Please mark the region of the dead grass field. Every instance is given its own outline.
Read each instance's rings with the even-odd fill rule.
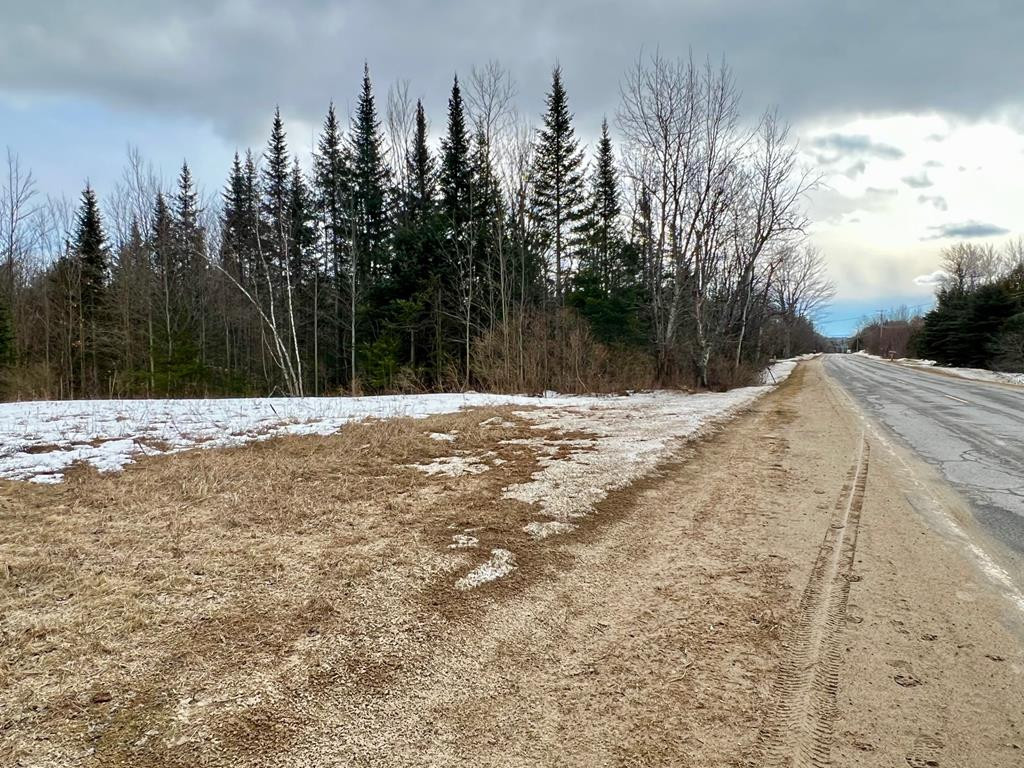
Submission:
[[[365,696],[389,685],[413,648],[484,596],[455,592],[454,579],[488,558],[491,548],[512,546],[519,565],[546,554],[521,529],[532,518],[529,504],[502,499],[501,488],[526,480],[539,465],[531,446],[500,441],[536,439],[539,431],[505,408],[431,417],[356,423],[329,437],[284,438],[225,450],[201,450],[145,460],[116,475],[76,469],[64,485],[46,487],[0,480],[0,761],[5,765],[74,765],[94,754],[110,765],[202,765],[213,759],[212,750],[281,748],[293,732],[301,700],[338,686]],[[429,476],[409,464],[466,453],[492,466],[480,475]],[[453,536],[469,529],[478,546],[453,549]],[[455,434],[453,442],[432,440],[429,433]],[[516,573],[502,587],[516,589]]]

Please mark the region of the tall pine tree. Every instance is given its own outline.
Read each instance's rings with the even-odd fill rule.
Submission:
[[[590,191],[587,209],[586,247],[580,270],[586,272],[589,283],[605,296],[610,295],[619,285],[623,278],[622,251],[622,239],[619,222],[621,210],[617,173],[607,121],[603,120],[594,168],[590,183]]]
[[[572,256],[579,245],[581,229],[585,213],[584,195],[583,153],[575,136],[560,67],[556,66],[553,72],[551,89],[546,99],[546,110],[543,127],[539,129],[537,140],[533,212],[543,245],[548,254],[553,274],[553,290],[556,303],[562,305],[566,291]]]
[[[264,166],[262,170],[262,198],[261,211],[267,234],[266,240],[261,243],[266,256],[271,257],[283,267],[288,254],[290,225],[288,213],[290,193],[290,166],[283,122],[278,108],[275,112],[271,133],[264,155]]]
[[[94,189],[87,183],[83,193],[76,221],[76,227],[72,248],[78,279],[79,328],[77,343],[77,390],[79,394],[97,394],[101,391],[102,377],[102,331],[109,263],[109,254],[99,205]]]
[[[316,212],[321,241],[321,259],[330,281],[326,305],[330,309],[324,329],[325,333],[324,357],[327,371],[326,378],[328,386],[341,386],[346,379],[345,330],[348,319],[344,298],[351,285],[349,270],[350,260],[351,219],[348,159],[333,102],[329,106],[313,159],[313,182],[312,197]]]
[[[388,191],[390,187],[390,171],[384,160],[384,146],[380,123],[377,115],[368,65],[364,65],[364,73],[362,87],[352,125],[349,142],[349,164],[351,171],[350,209],[352,214],[357,268],[361,283],[367,280],[376,281],[385,273],[388,264],[390,225]]]
[[[573,291],[569,300],[589,322],[594,333],[601,341],[641,345],[645,337],[637,310],[641,302],[637,277],[637,249],[627,242],[622,231],[620,193],[611,139],[609,135],[607,121],[603,121],[593,171],[590,178],[579,270],[573,280]]]
[[[447,131],[441,142],[441,164],[439,182],[442,212],[446,233],[445,246],[450,258],[459,258],[470,246],[469,224],[472,216],[471,205],[471,193],[472,171],[470,160],[470,139],[466,125],[464,107],[458,80],[456,75],[448,103]]]

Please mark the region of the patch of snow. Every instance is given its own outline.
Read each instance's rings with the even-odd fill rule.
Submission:
[[[450,549],[458,549],[473,548],[477,546],[479,542],[478,538],[468,534],[462,533],[452,536],[453,543],[448,545]]]
[[[563,534],[575,530],[576,526],[572,524],[558,520],[543,521],[533,521],[524,526],[523,530],[534,539],[543,539],[553,535]]]
[[[432,432],[428,435],[430,439],[441,442],[454,442],[456,438],[455,434],[441,433]]]
[[[143,456],[243,444],[285,435],[331,435],[347,423],[369,418],[427,417],[473,407],[518,406],[539,408],[519,415],[543,425],[546,418],[554,428],[590,430],[603,439],[600,453],[614,456],[610,462],[584,458],[572,463],[615,477],[624,466],[628,474],[636,461],[645,468],[658,440],[668,441],[679,430],[695,429],[705,420],[751,400],[768,388],[754,387],[718,394],[687,395],[667,392],[647,392],[624,396],[560,396],[545,391],[544,397],[469,393],[364,397],[37,401],[0,404],[0,477],[46,483],[61,482],[66,471],[77,463],[88,464],[103,472],[118,471]],[[426,473],[480,473],[488,466],[479,460],[455,458],[424,465]],[[592,446],[587,440],[585,445],[560,444],[549,449],[550,456],[567,447],[583,457]],[[628,437],[636,432],[661,435],[657,440]],[[516,425],[501,418],[495,424],[506,429]],[[518,494],[539,501],[534,493],[521,488]],[[569,488],[586,485],[568,478]],[[610,451],[605,451],[604,437],[611,438]],[[587,508],[591,500],[580,500],[579,509]],[[648,430],[642,424],[652,418]]]
[[[779,384],[786,380],[795,368],[798,362],[816,357],[818,353],[809,353],[794,357],[775,361],[765,369],[761,376],[761,385],[770,385]]]
[[[1020,385],[1024,385],[1024,373],[1017,373],[971,368],[938,367],[937,370],[947,371],[962,378],[973,380]]]
[[[370,418],[422,417],[455,412],[466,407],[543,405],[549,407],[582,402],[588,398],[574,397],[544,399],[530,396],[512,396],[465,393],[333,398],[262,398],[39,401],[0,404],[0,477],[41,482],[60,482],[66,470],[76,463],[88,463],[103,472],[120,470],[141,456],[182,451],[197,447],[221,447],[268,439],[279,435],[331,434],[349,422]]]
[[[516,426],[516,423],[500,418],[502,417],[495,416],[480,422],[480,426],[495,426],[503,428],[512,428]]]
[[[567,433],[585,433],[595,435],[595,440],[536,438],[540,467],[528,481],[506,487],[504,497],[535,505],[547,520],[533,521],[523,528],[529,535],[541,538],[572,530],[573,521],[586,515],[613,490],[627,486],[649,472],[673,450],[679,439],[690,439],[724,421],[771,388],[762,386],[737,389],[722,393],[689,394],[669,392],[642,393],[623,398],[595,398],[587,404],[517,413],[523,418],[534,421],[536,427]],[[517,438],[505,442],[518,444],[534,442]]]
[[[861,350],[854,354],[874,360],[886,362],[891,362],[910,367],[933,367],[937,370],[943,371],[965,379],[978,381],[1024,385],[1024,373],[1008,372],[974,368],[949,367],[937,365],[936,361],[930,360],[910,358],[897,358],[891,361],[887,358],[880,357]]]
[[[514,571],[516,567],[514,555],[506,549],[497,548],[492,550],[490,559],[472,570],[464,576],[456,581],[455,585],[457,589],[464,591],[475,588],[503,577]]]
[[[420,470],[429,476],[442,475],[451,477],[480,474],[491,468],[487,464],[480,461],[478,457],[470,456],[452,456],[450,457],[440,457],[427,464],[411,464],[406,466]]]

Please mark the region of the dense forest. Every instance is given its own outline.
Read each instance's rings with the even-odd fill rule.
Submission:
[[[0,201],[0,393],[9,398],[339,393],[465,389],[582,391],[682,385],[718,388],[752,382],[768,357],[803,352],[819,343],[809,319],[831,293],[820,255],[804,243],[804,195],[815,181],[798,163],[797,149],[774,111],[753,120],[741,116],[739,93],[728,68],[654,56],[640,58],[623,79],[614,125],[589,126],[599,138],[589,151],[578,136],[562,71],[554,68],[539,127],[534,128],[515,108],[516,85],[494,62],[453,83],[438,141],[432,139],[423,104],[410,99],[408,83],[395,84],[380,109],[367,66],[353,113],[342,117],[329,105],[308,168],[290,145],[280,110],[274,114],[265,148],[236,152],[220,193],[204,199],[186,162],[168,189],[136,149],[130,149],[122,180],[105,193],[86,184],[78,202],[44,196],[11,149]]]
[[[962,243],[944,250],[942,258],[943,281],[936,295],[938,304],[926,316],[914,343],[916,353],[944,365],[984,368],[1017,372],[1024,371],[1024,241],[1013,241],[1000,250],[993,247]]]

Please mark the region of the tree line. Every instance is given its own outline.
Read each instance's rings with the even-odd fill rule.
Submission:
[[[942,254],[943,279],[936,293],[936,307],[926,314],[914,343],[915,353],[944,365],[1024,372],[1024,240],[1007,242],[1002,249],[990,245],[959,243],[944,250]]]
[[[477,388],[510,391],[618,389],[680,384],[721,387],[751,382],[769,356],[796,354],[817,342],[809,319],[831,294],[820,254],[805,245],[803,199],[815,181],[798,163],[797,147],[775,112],[767,112],[751,127],[741,119],[739,93],[728,68],[657,56],[641,57],[623,79],[615,143],[607,120],[589,154],[578,138],[561,69],[554,67],[541,124],[536,130],[515,110],[515,83],[496,62],[474,70],[466,83],[454,78],[439,142],[432,141],[423,104],[410,98],[408,83],[393,85],[379,110],[368,66],[348,125],[329,105],[307,169],[290,147],[282,115],[276,110],[264,150],[236,152],[219,197],[204,200],[186,162],[169,190],[133,148],[122,178],[104,201],[88,183],[76,205],[40,195],[30,173],[8,149],[8,174],[0,198],[0,380],[7,397],[153,396],[281,393],[291,395]]]

